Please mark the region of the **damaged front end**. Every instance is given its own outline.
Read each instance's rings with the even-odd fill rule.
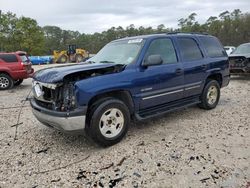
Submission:
[[[33,90],[34,96],[30,101],[32,108],[33,113],[38,120],[43,124],[50,127],[66,132],[79,132],[83,133],[85,126],[86,114],[87,110],[87,106],[77,106],[76,101],[75,92],[73,83],[65,83],[49,84],[36,81],[33,81]]]
[[[35,74],[34,79],[32,84],[33,92],[33,97],[31,101],[31,105],[33,110],[33,113],[40,122],[48,126],[64,131],[82,131],[85,127],[85,123],[87,110],[87,106],[82,104],[80,106],[77,101],[76,93],[78,90],[75,84],[79,81],[102,75],[115,73],[123,70],[124,66],[120,65],[101,65],[101,68],[88,68],[80,66],[80,70],[73,66],[58,68],[54,68],[40,71]]]
[[[230,68],[230,73],[233,74],[239,74],[250,73],[250,57],[247,58],[246,56],[231,56],[230,58],[229,56]]]
[[[44,83],[36,81],[33,81],[33,88],[34,98],[38,105],[44,108],[60,112],[65,112],[70,111],[76,108],[76,99],[74,87],[74,83],[62,83],[52,84]]]

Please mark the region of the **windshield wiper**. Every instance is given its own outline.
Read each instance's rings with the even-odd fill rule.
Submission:
[[[100,63],[116,63],[112,61],[103,60],[105,61],[100,61]]]
[[[86,61],[86,63],[92,64],[97,62],[93,61],[89,60],[91,61]]]

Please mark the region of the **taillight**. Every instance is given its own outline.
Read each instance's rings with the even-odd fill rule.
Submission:
[[[29,66],[29,62],[21,62],[22,68],[28,72],[29,72],[29,68],[30,70]]]

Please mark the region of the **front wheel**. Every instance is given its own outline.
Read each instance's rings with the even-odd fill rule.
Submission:
[[[97,105],[91,110],[89,118],[90,118],[90,123],[88,127],[87,126],[87,131],[88,133],[97,144],[104,146],[109,146],[113,145],[117,143],[124,137],[127,132],[130,121],[130,114],[128,108],[122,101],[115,99],[109,99],[105,101],[104,101]]]
[[[81,54],[76,54],[75,59],[76,63],[83,62],[84,58]]]
[[[204,109],[208,110],[212,109],[216,107],[219,101],[220,95],[220,87],[219,83],[215,80],[209,80],[206,84],[203,90],[203,92],[201,96],[201,104],[200,102],[199,107]]]

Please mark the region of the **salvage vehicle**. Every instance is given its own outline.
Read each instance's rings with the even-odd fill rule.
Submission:
[[[0,52],[0,90],[4,90],[12,88],[14,86],[20,85],[20,84],[24,81],[22,80],[33,76],[34,70],[30,61],[28,57],[27,56],[26,52],[18,51],[17,52],[7,53]]]
[[[250,73],[250,43],[246,43],[239,45],[232,54],[229,55],[230,65],[230,73],[233,74],[241,74]]]
[[[228,85],[230,79],[229,70],[229,63],[227,55],[218,39],[212,36],[203,34],[181,33],[171,33],[167,34],[158,34],[133,37],[116,40],[109,43],[104,47],[93,57],[86,62],[75,65],[58,67],[41,70],[35,73],[33,81],[33,97],[30,102],[35,116],[40,122],[48,126],[62,131],[77,132],[86,132],[94,141],[103,146],[109,146],[117,143],[124,137],[127,131],[131,120],[142,120],[164,114],[171,111],[197,104],[202,108],[209,110],[215,108],[219,101],[221,88]]]

